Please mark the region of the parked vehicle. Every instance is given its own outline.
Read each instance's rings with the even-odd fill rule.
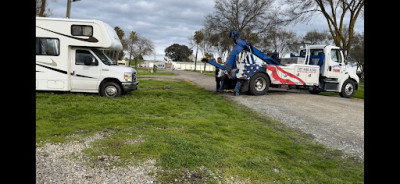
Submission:
[[[232,31],[229,36],[236,44],[231,53],[226,63],[222,65],[206,58],[202,58],[202,62],[206,62],[220,68],[219,76],[225,78],[220,90],[234,88],[235,95],[239,95],[239,92],[249,91],[252,95],[263,95],[267,93],[270,86],[278,87],[287,86],[291,88],[303,88],[307,89],[314,94],[324,91],[330,91],[339,93],[343,97],[350,98],[358,88],[359,78],[345,63],[342,51],[339,47],[328,45],[312,45],[301,48],[298,56],[293,56],[290,58],[280,58],[278,53],[268,56],[247,42],[239,38],[240,34],[236,31]],[[257,62],[257,58],[261,59],[261,63]]]
[[[137,90],[139,83],[136,79],[136,70],[129,67],[118,66],[116,62],[113,61],[102,51],[107,50],[122,50],[122,45],[117,35],[111,26],[99,20],[85,20],[58,18],[50,18],[36,17],[36,90],[41,91],[64,91],[77,92],[98,93],[102,96],[113,97],[117,97],[125,93],[132,91]]]

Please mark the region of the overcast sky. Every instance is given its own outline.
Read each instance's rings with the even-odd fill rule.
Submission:
[[[94,19],[104,21],[113,27],[117,26],[124,30],[125,34],[129,34],[132,30],[154,42],[155,48],[156,56],[145,57],[145,59],[152,59],[163,60],[164,56],[164,49],[174,43],[189,45],[189,37],[193,35],[195,31],[203,28],[203,21],[205,16],[213,12],[215,0],[200,0],[196,1],[186,0],[83,0],[71,3],[71,10],[70,19]],[[328,30],[326,21],[321,14],[312,19],[308,24],[298,24],[295,26],[288,27],[288,29],[302,35],[314,29],[321,30]],[[66,17],[66,8],[67,0],[50,0],[47,7],[51,9],[51,17],[63,18]],[[364,31],[364,20],[359,18],[355,27],[356,31]]]

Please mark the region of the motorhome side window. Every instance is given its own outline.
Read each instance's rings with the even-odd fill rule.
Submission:
[[[340,51],[337,49],[332,49],[331,52],[331,60],[338,63],[341,63],[342,60]]]
[[[76,50],[75,63],[75,65],[85,65],[94,66],[98,66],[98,62],[96,58],[87,50]]]
[[[93,36],[93,27],[88,25],[72,25],[71,28],[71,34],[74,36]]]
[[[59,39],[55,38],[43,38],[37,37],[36,40],[36,55],[43,55],[58,56],[60,53],[60,44]]]

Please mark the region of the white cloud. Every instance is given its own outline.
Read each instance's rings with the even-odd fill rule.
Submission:
[[[190,0],[153,0],[151,1],[145,0],[83,0],[81,1],[73,2],[71,6],[71,18],[82,19],[96,19],[101,20],[109,24],[113,27],[118,26],[128,35],[131,31],[135,31],[154,42],[156,54],[159,60],[164,58],[159,54],[164,54],[164,49],[174,43],[183,44],[189,46],[189,42],[188,38],[193,35],[195,31],[202,28],[204,17],[208,14],[214,11],[214,0],[188,1]],[[304,34],[308,31],[315,29],[327,29],[325,18],[315,17],[308,25],[300,24],[291,27],[292,31],[298,32],[298,34]],[[48,1],[49,8],[52,10],[52,17],[65,17],[66,7],[66,0]],[[363,20],[358,20],[356,27],[357,30],[363,29]]]
[[[117,3],[113,5],[112,8],[116,9],[118,11],[125,13],[127,13],[131,11],[131,6],[130,8],[129,4],[125,3]]]

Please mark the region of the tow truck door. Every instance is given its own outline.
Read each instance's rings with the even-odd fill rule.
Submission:
[[[339,78],[344,66],[343,61],[343,57],[342,53],[339,49],[335,48],[330,49],[329,53],[328,53],[325,61],[326,61],[325,71],[324,71],[323,75],[328,78],[334,78],[338,79]]]

